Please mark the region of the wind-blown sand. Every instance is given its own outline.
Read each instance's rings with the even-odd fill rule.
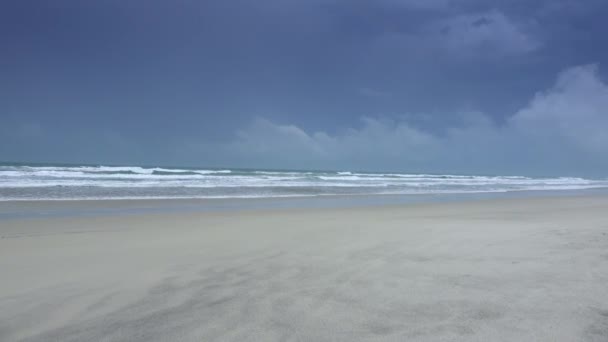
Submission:
[[[0,220],[0,341],[570,341],[608,341],[608,196],[559,198],[506,200],[343,209],[300,209],[205,213],[167,213],[36,219]]]

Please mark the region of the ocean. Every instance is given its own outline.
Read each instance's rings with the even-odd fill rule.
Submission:
[[[25,200],[71,200],[104,199],[239,198],[261,198],[340,195],[377,195],[400,194],[406,195],[427,194],[457,194],[526,191],[577,190],[599,188],[608,188],[608,179],[590,179],[575,177],[541,177],[423,174],[340,171],[298,171],[192,168],[121,166],[0,164],[0,200],[6,201]]]

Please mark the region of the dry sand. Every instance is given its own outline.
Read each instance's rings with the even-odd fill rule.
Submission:
[[[366,208],[265,210],[215,213],[167,213],[86,217],[0,220],[0,341],[570,341],[608,341],[608,197],[572,197],[568,198],[505,200]]]

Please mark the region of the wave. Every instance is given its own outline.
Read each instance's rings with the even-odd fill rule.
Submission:
[[[68,166],[0,166],[0,172],[13,171],[19,171],[28,173],[45,172],[61,172],[70,173],[74,172],[98,174],[153,174],[154,172],[173,173],[183,173],[192,172],[202,174],[222,174],[231,173],[231,170],[196,169],[176,169],[153,167],[148,168],[136,166]]]
[[[537,178],[521,176],[446,175],[394,173],[380,173],[343,171],[337,172],[214,169],[125,166],[22,166],[0,166],[0,200],[49,196],[55,198],[127,197],[145,193],[145,198],[168,196],[172,198],[211,198],[252,196],[267,197],[284,196],[345,194],[350,195],[369,194],[426,194],[558,190],[568,190],[608,188],[608,179],[588,179],[577,177],[551,177]]]

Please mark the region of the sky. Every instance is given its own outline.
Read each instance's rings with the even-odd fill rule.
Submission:
[[[0,2],[0,161],[307,169],[490,174],[608,176],[608,23],[608,2],[604,0],[210,0],[92,0],[9,0]]]

